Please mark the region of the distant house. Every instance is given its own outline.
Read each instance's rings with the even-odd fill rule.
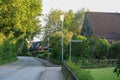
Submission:
[[[120,13],[112,13],[98,12],[87,12],[85,16],[85,17],[82,29],[81,34],[88,37],[91,36],[97,37],[100,38],[105,38],[109,41],[120,41]]]

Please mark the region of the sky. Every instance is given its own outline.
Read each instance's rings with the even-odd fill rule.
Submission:
[[[83,8],[88,9],[90,10],[88,11],[101,12],[111,12],[115,13],[113,12],[119,12],[120,14],[120,0],[43,0],[42,3],[43,7],[42,5],[42,14],[44,15],[49,13],[51,9],[59,9],[63,11],[69,11],[70,9],[74,11],[75,12]],[[44,27],[45,23],[42,18],[45,18],[43,17],[40,18],[42,22],[43,23],[41,23]],[[39,41],[39,39],[36,38],[34,39]]]
[[[100,12],[120,12],[120,0],[43,0],[43,4],[42,2],[43,6],[43,12],[41,13],[46,14],[50,13],[49,12],[52,8],[55,9],[59,9],[65,11],[67,11],[71,9],[75,11],[75,13],[78,9],[79,10],[83,8],[91,10],[89,11]]]

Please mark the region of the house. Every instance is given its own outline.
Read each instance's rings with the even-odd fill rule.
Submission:
[[[82,32],[81,30],[81,35],[88,36],[86,37],[94,36],[96,38],[105,38],[109,41],[120,41],[120,13],[113,13],[99,12],[86,12],[85,18],[83,23]]]

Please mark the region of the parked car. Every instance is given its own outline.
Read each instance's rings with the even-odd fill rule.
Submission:
[[[40,42],[34,42],[30,48],[29,51],[35,51],[39,50],[39,49],[41,46]]]

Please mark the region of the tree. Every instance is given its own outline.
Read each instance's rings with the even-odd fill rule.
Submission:
[[[89,42],[86,37],[82,36],[77,36],[75,40],[81,40],[83,42],[76,43],[72,43],[72,55],[78,58],[84,58],[88,59],[89,57],[89,50],[90,52]]]
[[[43,20],[47,23],[46,24],[44,27],[44,33],[45,31],[44,37],[46,41],[48,37],[52,34],[56,33],[56,32],[61,30],[61,26],[60,15],[64,13],[65,12],[60,11],[62,10],[54,9],[56,10],[51,10],[48,15],[45,15],[45,19]]]
[[[52,46],[52,51],[53,55],[52,53],[53,58],[58,59],[60,62],[61,60],[61,55],[60,57],[61,51],[61,40],[60,42],[61,38],[61,26],[60,15],[63,14],[64,14],[64,20],[63,24],[64,30],[63,35],[64,33],[64,54],[65,52],[64,56],[66,56],[63,58],[67,59],[69,55],[68,56],[69,50],[69,45],[70,41],[74,34],[75,39],[80,33],[80,29],[82,25],[84,18],[85,10],[83,9],[79,11],[76,13],[73,12],[73,10],[69,10],[68,12],[64,12],[60,10],[54,9],[56,10],[51,10],[49,14],[47,15],[46,16],[46,20],[45,18],[46,24],[44,31],[45,31],[44,39],[45,37],[44,41],[46,41],[48,37],[50,37],[50,41],[52,42],[50,42]],[[78,54],[82,53],[83,54],[78,56],[82,56],[84,55],[84,57],[87,57],[87,54],[83,55],[85,54],[83,53],[87,53],[88,49],[89,48],[87,44],[88,44],[88,41],[86,40],[81,44],[80,42],[80,45],[84,45],[84,43],[86,43],[84,47],[84,48],[79,47],[81,48],[79,49],[82,49],[80,53]],[[86,52],[83,50],[85,47]]]
[[[117,58],[120,53],[120,42],[115,42],[117,43],[113,43],[110,48],[109,51],[109,58],[113,59],[117,59]]]
[[[61,63],[61,52],[62,54],[61,49],[62,49],[61,46],[61,39],[62,33],[59,31],[58,30],[55,34],[51,35],[50,39],[51,49],[52,57],[51,55],[52,59],[53,62]],[[65,31],[64,38],[64,60],[66,60],[67,59],[69,55],[68,54],[69,48],[69,44],[73,34],[72,32]]]
[[[7,52],[3,52],[7,49],[6,48],[2,48],[1,52],[0,54],[4,53],[13,54],[18,52],[16,52],[21,45],[23,42],[24,44],[25,39],[32,39],[34,35],[38,33],[40,30],[40,25],[38,25],[39,21],[37,17],[38,16],[42,15],[41,14],[42,8],[41,10],[42,5],[41,0],[0,0],[0,21],[1,19],[0,24],[0,38],[1,36],[0,42],[1,40],[0,45],[0,47],[5,47],[7,46],[3,44],[8,44],[7,48],[10,48],[10,50]],[[11,48],[12,47],[8,45],[14,45],[14,48],[13,46],[11,50]]]
[[[84,20],[85,13],[89,10],[85,10],[84,8],[80,10],[79,10],[75,13],[74,14],[74,18],[73,18],[71,23],[70,26],[69,30],[73,32],[75,36],[79,36],[79,35],[81,31],[81,30]]]
[[[96,41],[95,46],[94,57],[97,59],[107,58],[108,54],[108,53],[110,46],[109,42],[105,39],[100,39]]]
[[[71,28],[72,27],[74,27],[70,25],[72,24],[74,18],[74,14],[73,10],[69,10],[69,11],[65,13],[64,22],[64,28],[67,29],[69,30],[67,31],[72,31]]]
[[[119,78],[120,70],[120,42],[115,42],[117,43],[114,43],[111,45],[110,52],[112,54],[108,55],[112,58],[116,58],[115,59],[117,58],[117,63],[116,67],[113,72],[117,74]]]

